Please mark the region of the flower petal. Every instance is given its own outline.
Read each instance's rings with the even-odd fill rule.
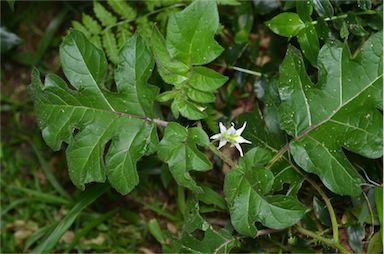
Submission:
[[[231,126],[227,131],[228,134],[235,134],[236,132],[236,128],[235,130],[234,126]]]
[[[241,146],[237,143],[236,142],[235,146],[239,152],[241,157],[243,156],[243,154]]]
[[[226,145],[227,141],[225,140],[220,140],[219,145],[217,149],[219,149],[225,145]]]
[[[241,128],[237,130],[236,129],[236,133],[239,137],[241,135],[244,130],[246,126],[247,122],[244,122],[243,126]]]
[[[219,122],[219,126],[220,130],[221,133],[225,133],[227,130],[225,126],[224,126],[222,122]]]
[[[222,134],[220,133],[218,134],[216,134],[210,137],[210,139],[220,139],[220,138]]]
[[[251,144],[252,142],[243,138],[244,137],[238,136],[240,137],[236,137],[236,142],[239,143],[246,143]]]

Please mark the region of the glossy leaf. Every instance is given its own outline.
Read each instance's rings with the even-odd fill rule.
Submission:
[[[255,237],[257,232],[255,222],[259,222],[267,227],[275,229],[282,229],[293,225],[299,221],[304,214],[304,207],[297,199],[291,196],[277,195],[268,194],[271,190],[274,177],[272,173],[263,167],[272,157],[272,153],[267,150],[259,148],[254,148],[248,152],[240,159],[238,167],[230,169],[225,178],[224,191],[230,213],[232,225],[240,233],[251,237]]]
[[[104,54],[86,39],[81,32],[73,30],[64,40],[60,48],[60,56],[65,75],[74,89],[69,88],[67,84],[59,77],[51,74],[47,75],[44,87],[41,82],[38,71],[34,70],[32,76],[32,93],[35,104],[35,109],[44,140],[53,150],[60,150],[62,142],[68,143],[68,147],[66,151],[70,178],[77,187],[84,189],[87,182],[104,182],[107,177],[114,188],[123,194],[129,193],[139,182],[136,166],[137,160],[147,153],[152,152],[157,142],[156,130],[153,124],[147,122],[142,119],[152,115],[152,104],[157,93],[157,88],[149,86],[146,82],[150,75],[153,68],[153,60],[141,37],[133,36],[121,51],[119,64],[115,75],[117,92],[113,93],[105,89],[103,82],[107,66]],[[104,147],[110,142],[108,150]]]
[[[159,158],[168,164],[170,171],[178,184],[188,188],[196,192],[202,192],[202,188],[198,186],[189,173],[190,170],[202,171],[206,171],[212,168],[211,163],[202,152],[197,149],[196,145],[207,145],[209,141],[208,137],[204,131],[200,128],[190,128],[188,129],[176,123],[169,123],[166,128],[164,136],[159,145],[158,151],[159,153]]]
[[[324,17],[332,17],[334,14],[334,10],[332,5],[330,1],[328,0],[312,0],[312,3],[315,10],[318,14],[319,16]]]
[[[302,29],[304,29],[305,25],[304,23],[296,13],[286,12],[285,12],[276,16],[270,20],[266,22],[266,25],[275,33],[281,36],[290,37],[296,36]]]
[[[383,187],[375,187],[374,192],[375,200],[375,204],[377,211],[377,212],[379,219],[380,225],[383,226]]]
[[[311,16],[313,12],[313,8],[312,4],[310,0],[305,0],[303,1],[297,1],[296,4],[296,9],[297,13],[302,20],[305,21],[312,21]]]
[[[214,39],[214,36],[219,25],[219,18],[216,3],[212,1],[197,0],[199,1],[195,1],[182,11],[174,14],[169,17],[166,40],[171,57],[175,58],[188,65],[200,65],[209,63],[220,55],[223,49]],[[204,24],[210,24],[208,26]]]
[[[318,60],[319,72],[319,83],[315,86],[307,75],[300,52],[291,46],[288,50],[280,69],[280,80],[279,87],[280,97],[282,101],[279,109],[280,113],[280,124],[294,139],[290,144],[290,151],[296,163],[306,171],[317,174],[328,188],[334,192],[343,195],[359,196],[360,190],[359,184],[363,182],[362,178],[344,155],[342,148],[369,158],[378,158],[382,156],[382,114],[378,109],[382,107],[381,95],[382,89],[382,32],[372,36],[364,45],[359,55],[352,60],[348,48],[335,44],[327,44],[321,49]]]
[[[207,1],[199,0],[192,3],[182,11],[171,15],[167,27],[167,34],[165,39],[155,26],[153,30],[151,40],[152,49],[155,57],[159,74],[165,82],[174,86],[172,93],[174,96],[169,99],[174,99],[171,106],[173,114],[178,117],[179,113],[188,119],[195,120],[206,118],[205,108],[205,104],[213,102],[215,98],[214,92],[226,82],[227,78],[216,72],[206,67],[198,66],[209,63],[220,55],[223,49],[214,39],[215,33],[219,25],[219,20],[216,3],[213,1]],[[203,25],[209,21],[209,26]],[[162,94],[159,100],[164,100]]]
[[[300,31],[297,37],[299,43],[301,48],[304,55],[310,62],[315,67],[317,63],[317,59],[320,48],[319,41],[315,27],[310,23],[308,23],[304,29]]]
[[[196,199],[192,198],[187,201],[187,207],[186,216],[182,233],[180,238],[177,242],[177,248],[171,252],[178,253],[225,253],[230,253],[231,250],[239,245],[239,240],[232,236],[232,229],[226,228],[222,228],[216,229],[205,220],[200,214],[199,204]],[[197,238],[192,234],[198,230],[202,231],[204,235],[202,239]]]
[[[240,127],[244,122],[247,122],[247,127],[244,131],[243,135],[246,139],[251,141],[253,145],[267,149],[276,154],[287,142],[287,137],[280,128],[278,117],[278,107],[280,103],[276,80],[270,80],[268,83],[266,80],[262,80],[255,83],[258,93],[258,99],[264,103],[263,110],[257,109],[252,112],[243,113],[239,118],[239,123]],[[277,162],[270,168],[274,175],[273,191],[281,191],[285,183],[289,184],[289,188],[287,194],[291,195],[295,195],[301,186],[303,180],[301,175],[294,170],[288,158],[284,157],[279,161]]]
[[[352,249],[354,251],[357,253],[361,253],[363,244],[362,241],[365,237],[365,229],[363,225],[359,224],[348,225],[347,230],[348,242]]]

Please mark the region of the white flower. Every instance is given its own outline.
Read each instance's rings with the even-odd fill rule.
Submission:
[[[244,156],[243,155],[242,149],[240,145],[242,143],[246,143],[251,144],[251,142],[241,137],[241,135],[244,130],[246,126],[246,121],[240,129],[236,130],[234,127],[234,123],[231,123],[231,126],[228,130],[221,122],[219,123],[220,133],[214,135],[209,139],[219,140],[219,144],[218,149],[222,148],[223,146],[227,144],[227,142],[231,143],[231,147],[235,146],[240,153],[240,156]]]

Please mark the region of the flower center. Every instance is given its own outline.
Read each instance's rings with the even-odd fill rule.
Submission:
[[[238,143],[236,142],[237,136],[236,134],[223,133],[222,135],[222,139],[226,140],[231,143]]]

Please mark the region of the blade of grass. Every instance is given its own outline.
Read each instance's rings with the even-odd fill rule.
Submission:
[[[69,229],[81,212],[84,209],[94,202],[98,198],[110,188],[108,184],[98,184],[86,190],[81,199],[77,201],[77,202],[64,218],[60,222],[55,228],[31,253],[45,253],[50,252],[68,229]]]
[[[55,177],[52,173],[47,162],[44,158],[41,153],[33,143],[31,143],[31,145],[42,168],[47,179],[52,186],[59,194],[67,199],[71,200],[71,197],[61,186],[58,182]]]
[[[119,209],[115,209],[113,210],[108,212],[100,216],[93,220],[89,223],[83,228],[81,230],[77,231],[73,239],[66,249],[65,249],[64,253],[70,253],[70,252],[75,246],[83,236],[84,236],[91,230],[95,227],[97,226],[105,220],[106,220],[113,216],[118,210]]]
[[[2,209],[1,213],[1,217],[2,217],[6,214],[11,210],[17,206],[23,203],[31,202],[30,201],[30,199],[24,198],[20,199],[18,199],[9,204],[6,208]]]
[[[26,241],[25,244],[23,252],[27,252],[28,249],[36,242],[41,238],[48,232],[50,232],[56,227],[57,223],[52,223],[54,224],[48,225],[46,226],[41,228],[30,236]]]
[[[32,196],[32,197],[37,199],[42,202],[54,204],[60,204],[69,205],[73,203],[70,200],[54,195],[38,191],[23,187],[18,187],[12,186],[7,188],[9,189],[23,192],[25,193]]]

